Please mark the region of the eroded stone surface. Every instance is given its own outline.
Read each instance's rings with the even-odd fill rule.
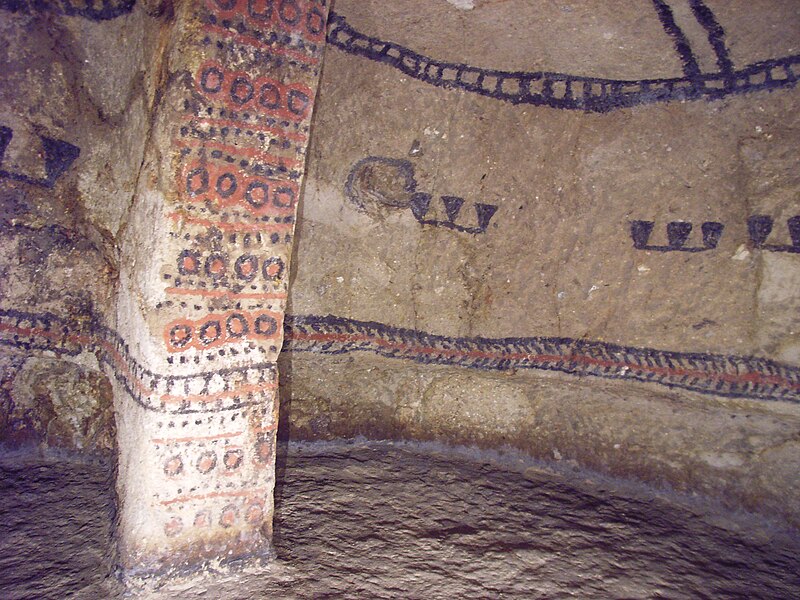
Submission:
[[[2,243],[3,247],[2,332],[4,348],[13,347],[12,355],[29,355],[11,371],[3,440],[15,445],[25,442],[90,451],[109,450],[116,441],[109,404],[115,372],[107,369],[125,348],[111,334],[120,256],[118,233],[126,229],[150,126],[150,117],[161,75],[158,63],[160,36],[168,27],[170,15],[149,2],[108,3],[84,8],[70,3],[19,3],[2,6],[2,24],[10,42],[4,49],[3,111],[0,115],[3,137],[0,189],[3,198]]]
[[[797,508],[799,491],[794,474],[800,417],[795,410],[776,412],[756,402],[733,402],[615,382],[575,383],[560,377],[543,378],[526,372],[485,374],[452,367],[408,367],[385,358],[353,357],[324,357],[295,354],[284,356],[282,434],[290,439],[331,439],[358,435],[385,438],[426,439],[490,447],[508,445],[545,460],[556,460],[651,483],[719,498],[726,506],[764,512],[800,526]]]
[[[69,597],[88,599],[119,597],[123,589],[114,576],[115,565],[115,544],[112,536],[115,512],[114,465],[109,459],[79,460],[67,453],[57,455],[51,452],[48,458],[4,454],[0,461],[0,486],[4,492],[0,511],[0,584],[5,598],[19,600],[30,598],[55,599]]]
[[[111,386],[106,376],[98,369],[91,369],[63,360],[32,358],[26,360],[12,382],[9,397],[8,423],[3,432],[3,441],[15,447],[29,443],[39,444],[45,447],[89,452],[110,453],[115,449],[115,430]]]
[[[766,598],[795,597],[800,589],[796,536],[750,515],[721,513],[718,508],[672,494],[654,495],[651,490],[566,468],[559,473],[517,455],[490,455],[426,446],[357,443],[296,445],[279,457],[275,540],[278,560],[259,572],[218,573],[170,582],[144,596],[154,599],[224,598],[250,600],[266,597],[297,598],[332,596],[347,598],[450,598],[460,596],[532,598],[643,597],[691,598],[700,596]],[[107,576],[109,568],[101,552],[109,547],[107,528],[108,484],[103,482],[103,470],[66,464],[0,469],[11,502],[0,507],[2,540],[17,540],[18,547],[0,544],[0,577],[6,598],[61,598],[71,592],[77,598],[115,597],[119,589]],[[57,545],[50,543],[53,520],[59,524]]]
[[[95,354],[61,346],[66,332],[45,323],[50,315],[62,315],[88,329],[97,327],[102,315],[110,316],[119,265],[119,250],[114,236],[123,228],[139,172],[158,73],[151,69],[161,27],[167,19],[151,2],[105,2],[91,7],[77,3],[5,3],[0,10],[0,24],[5,42],[0,59],[4,76],[0,114],[0,254],[3,363],[2,440],[9,445],[31,443],[106,453],[114,447],[114,421],[109,409],[110,384]],[[25,317],[32,313],[44,316],[38,325]]]

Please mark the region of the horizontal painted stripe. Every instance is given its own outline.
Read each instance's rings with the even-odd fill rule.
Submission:
[[[641,381],[708,394],[766,400],[800,401],[800,368],[757,357],[678,352],[618,345],[604,342],[552,337],[487,338],[478,337],[466,338],[438,336],[421,331],[399,328],[380,323],[353,320],[330,316],[286,316],[284,349],[297,352],[310,352],[324,354],[340,354],[360,351],[427,364],[451,365],[484,370],[526,369],[556,371],[575,376]]]
[[[618,345],[606,342],[558,337],[469,338],[440,336],[421,331],[333,316],[307,316],[285,315],[283,350],[333,355],[357,352],[370,352],[381,356],[423,364],[456,366],[471,369],[494,371],[525,369],[559,372],[571,376],[636,381],[719,396],[800,403],[800,368],[761,357],[674,351]],[[177,413],[203,412],[209,396],[218,399],[256,390],[265,391],[274,389],[277,374],[273,363],[261,363],[230,369],[219,369],[178,376],[169,374],[170,365],[165,364],[163,375],[148,370],[130,356],[126,345],[118,333],[102,325],[97,315],[81,322],[46,313],[37,314],[11,310],[0,310],[0,343],[30,352],[45,351],[74,355],[84,351],[94,352],[102,363],[108,365],[131,396],[147,410]],[[202,389],[217,375],[225,381],[235,376],[241,380],[237,387],[190,395],[189,389]],[[244,401],[234,406],[240,409],[251,402]],[[261,380],[252,381],[255,373]]]
[[[226,397],[236,398],[240,394],[245,397],[255,389],[266,391],[274,390],[277,379],[277,371],[274,363],[258,362],[249,365],[205,370],[198,368],[194,374],[174,374],[174,366],[165,362],[163,372],[159,373],[149,369],[131,355],[127,344],[116,331],[102,324],[98,315],[90,315],[82,319],[71,319],[46,312],[36,313],[5,309],[0,311],[0,344],[31,353],[45,351],[60,355],[75,356],[84,352],[94,353],[101,364],[109,368],[128,395],[145,410],[170,414],[189,414],[209,412],[208,397],[215,396],[214,411],[240,410],[249,406],[261,404],[259,399],[235,401],[226,401]],[[210,393],[209,386],[214,379],[221,379],[222,390]]]

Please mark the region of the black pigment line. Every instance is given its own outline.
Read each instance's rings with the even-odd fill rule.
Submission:
[[[102,324],[98,315],[91,313],[82,320],[61,317],[49,312],[33,313],[11,309],[0,310],[0,344],[26,351],[48,351],[60,355],[75,356],[85,352],[95,353],[100,363],[107,366],[132,399],[144,409],[162,413],[185,414],[215,412],[241,409],[258,403],[258,399],[238,401],[234,399],[227,405],[213,409],[193,407],[190,402],[171,409],[164,404],[154,401],[148,396],[157,394],[174,395],[185,394],[184,390],[195,387],[196,382],[207,382],[219,375],[225,382],[224,392],[231,391],[228,382],[229,378],[247,379],[250,373],[258,373],[260,383],[273,381],[275,377],[275,366],[271,363],[256,363],[246,366],[217,369],[186,375],[180,375],[168,372],[160,373],[149,370],[133,357],[128,346],[118,332]]]
[[[514,369],[529,369],[559,372],[579,377],[591,376],[608,379],[640,381],[712,395],[800,403],[800,368],[757,357],[668,351],[619,345],[606,342],[557,337],[491,338],[451,338],[388,325],[333,316],[307,316],[287,315],[285,319],[285,335],[284,350],[336,355],[359,351],[365,351],[389,358],[402,359],[429,365],[448,365],[481,370],[498,371]]]
[[[93,21],[101,21],[113,19],[130,13],[133,9],[137,0],[101,0],[100,6],[95,6],[98,4],[97,0],[0,0],[0,9],[12,12],[17,12],[25,14],[52,13],[69,16],[78,16]]]
[[[65,141],[51,138],[46,136],[40,136],[46,178],[33,178],[23,174],[0,169],[0,178],[6,178],[30,184],[52,189],[58,179],[72,164],[80,155],[80,148]],[[13,130],[4,126],[0,126],[0,164],[4,157],[5,151],[13,137]]]
[[[706,29],[709,42],[715,52],[717,59],[717,63],[722,73],[728,74],[732,74],[734,70],[734,66],[729,54],[729,51],[725,42],[725,31],[719,23],[710,8],[701,0],[689,0],[691,8],[698,22]]]
[[[800,368],[760,357],[671,351],[562,337],[463,338],[442,336],[380,323],[333,316],[312,316],[286,315],[284,351],[336,355],[364,351],[390,358],[430,365],[447,365],[486,371],[525,369],[557,372],[574,376],[645,382],[717,396],[800,403]],[[231,391],[229,379],[244,381],[256,373],[259,383],[274,382],[275,366],[270,363],[256,363],[242,367],[217,369],[184,376],[170,374],[168,367],[163,374],[150,371],[132,357],[127,345],[117,332],[101,324],[97,315],[90,315],[83,321],[60,317],[50,313],[32,313],[14,310],[0,310],[0,344],[28,352],[50,351],[60,355],[75,355],[85,352],[95,353],[101,363],[107,366],[129,395],[146,410],[175,414],[207,413],[241,409],[260,403],[258,397],[219,401],[215,407],[195,407],[189,400],[173,408],[152,399],[155,395],[186,395],[201,382],[205,390],[212,378],[219,376],[225,381],[223,392]]]
[[[689,42],[685,35],[675,21],[672,10],[665,0],[652,0],[663,28],[666,32],[673,40],[677,52],[683,65],[684,74],[689,78],[693,79],[700,75],[700,68],[695,58]]]
[[[332,12],[329,20],[328,45],[344,52],[392,67],[417,80],[445,89],[457,89],[513,104],[524,104],[561,109],[603,113],[630,107],[661,102],[720,99],[728,96],[796,87],[800,70],[800,54],[755,62],[738,70],[710,73],[694,72],[684,77],[622,80],[577,76],[565,73],[541,71],[525,72],[481,68],[462,63],[450,63],[430,58],[398,44],[366,35],[353,29],[343,16]]]

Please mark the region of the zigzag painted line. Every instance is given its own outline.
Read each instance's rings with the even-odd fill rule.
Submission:
[[[329,19],[328,43],[342,51],[390,66],[413,78],[441,88],[458,89],[514,104],[527,104],[569,110],[580,110],[601,113],[628,107],[659,102],[698,100],[716,100],[727,96],[795,87],[800,73],[800,54],[752,63],[742,69],[712,73],[693,73],[684,77],[628,80],[585,77],[556,72],[537,71],[531,72],[509,71],[480,68],[461,63],[450,63],[430,58],[398,44],[366,35],[352,28],[343,16],[332,12]]]
[[[0,344],[27,351],[49,351],[59,355],[75,356],[84,352],[94,353],[101,364],[107,366],[132,399],[146,410],[172,414],[190,414],[217,411],[239,410],[262,402],[260,395],[275,388],[277,384],[277,372],[272,363],[258,363],[244,367],[211,370],[191,375],[180,375],[154,372],[146,368],[132,356],[128,346],[117,332],[103,325],[97,315],[89,315],[83,319],[65,318],[49,313],[32,313],[13,310],[0,310]]]
[[[451,338],[414,330],[394,327],[381,323],[360,321],[332,316],[287,316],[285,320],[284,350],[335,355],[358,351],[371,352],[385,357],[409,360],[423,364],[450,365],[483,370],[533,369],[559,372],[576,376],[639,381],[720,396],[800,403],[800,368],[757,357],[678,352],[623,346],[597,341],[550,337],[504,338]]]

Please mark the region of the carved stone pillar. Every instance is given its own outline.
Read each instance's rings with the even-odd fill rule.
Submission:
[[[326,0],[199,0],[177,4],[170,39],[165,39],[162,63],[153,66],[163,91],[150,124],[149,139],[128,227],[121,242],[123,260],[116,321],[120,337],[116,354],[127,365],[116,377],[116,406],[119,434],[120,560],[129,577],[270,555],[275,436],[277,424],[277,356],[281,347],[291,248],[315,93],[318,82],[328,8]]]

